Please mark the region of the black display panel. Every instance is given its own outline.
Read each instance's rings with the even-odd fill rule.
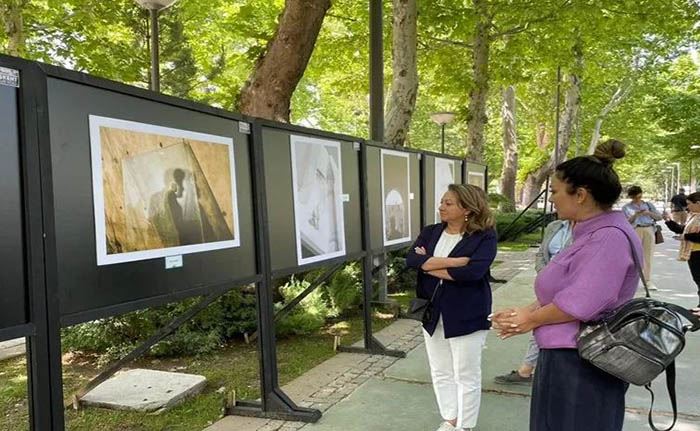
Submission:
[[[421,202],[420,183],[421,173],[419,153],[407,152],[373,146],[367,146],[367,176],[370,222],[371,246],[373,251],[378,251],[387,248],[398,248],[408,245],[417,238],[421,228]],[[392,186],[397,186],[396,188],[402,204],[408,203],[408,214],[410,230],[406,231],[406,227],[394,229],[391,224],[390,216],[386,223],[386,230],[384,207],[388,198],[390,204],[398,202],[390,196]],[[383,157],[385,162],[393,158],[392,164],[385,163],[385,172],[390,173],[392,168],[400,168],[397,176],[401,181],[400,185],[396,180],[393,184],[383,183],[382,176],[382,161]],[[407,158],[408,172],[407,186],[404,186],[405,182],[403,176],[403,157]],[[391,230],[399,230],[400,234],[392,235]]]
[[[249,143],[249,135],[240,133],[238,121],[205,112],[146,99],[122,92],[123,85],[112,89],[100,81],[93,85],[55,78],[48,78],[48,93],[58,288],[62,321],[69,324],[159,304],[229,285],[234,286],[256,275],[256,265]],[[198,236],[210,235],[217,230],[217,219],[209,213],[191,217],[186,214],[208,211],[206,196],[211,195],[219,178],[207,176],[201,154],[194,154],[195,145],[183,138],[184,145],[173,145],[161,130],[171,129],[232,139],[235,176],[229,174],[225,182],[235,177],[235,200],[237,207],[237,224],[227,235],[238,235],[239,247],[177,252],[172,254],[182,257],[182,266],[166,270],[166,257],[130,257],[124,262],[108,261],[103,254],[99,263],[95,228],[102,223],[97,220],[93,197],[93,163],[91,156],[91,121],[93,138],[99,134],[104,145],[115,145],[117,134],[94,133],[99,122],[119,128],[122,120],[128,129],[136,123],[163,129],[147,129],[145,133],[157,132],[157,140],[165,139],[167,145],[160,144],[173,164],[185,164],[192,171],[186,175],[157,165],[167,173],[170,188],[157,198],[144,194],[150,220],[161,220],[151,229],[164,238],[174,230],[183,244],[197,244],[191,238],[185,243],[186,234],[192,231],[192,217],[198,218]],[[137,144],[121,143],[124,155],[121,165],[124,172],[136,169],[138,174],[123,175],[117,182],[125,195],[144,193],[143,179],[149,172],[149,158],[130,156],[129,151],[139,152]],[[99,159],[105,174],[104,199],[108,223],[102,222],[106,233],[99,239],[109,250],[116,244],[123,248],[123,243],[104,239],[117,224],[109,219],[107,190],[113,185],[107,171],[110,164],[119,164],[105,153]],[[166,221],[157,218],[167,206],[170,212]],[[216,212],[221,218],[228,214],[223,204]],[[125,224],[127,232],[132,232],[130,216],[128,212]],[[197,201],[186,197],[189,189],[195,190]],[[144,241],[143,249],[158,249]]]
[[[18,89],[0,84],[0,172],[2,176],[0,183],[0,261],[2,265],[0,272],[0,329],[11,327],[27,323],[25,248],[24,242],[22,185],[21,174],[19,125],[18,110]]]
[[[320,136],[307,133],[264,126],[262,130],[267,207],[269,224],[271,265],[273,271],[289,272],[298,267],[352,255],[362,252],[360,187],[359,182],[359,146],[343,137],[328,135]],[[338,219],[339,213],[329,214],[328,201],[317,196],[322,187],[313,187],[326,181],[336,170],[330,171],[328,167],[337,163],[338,157],[341,162],[339,167],[342,172],[342,184],[335,182],[344,198],[337,208],[342,207],[342,218]],[[344,227],[335,233],[336,238],[343,234],[344,252],[339,251],[340,247],[328,245],[328,239],[318,238],[322,245],[311,251],[309,244],[317,238],[308,238],[303,225],[316,224],[323,231],[324,221],[327,228],[342,219]],[[322,207],[317,214],[308,208],[314,204],[313,199]],[[298,220],[295,210],[295,203],[300,208]],[[292,180],[294,175],[297,180],[295,186]],[[296,148],[293,161],[292,148]],[[333,192],[333,186],[326,191]]]

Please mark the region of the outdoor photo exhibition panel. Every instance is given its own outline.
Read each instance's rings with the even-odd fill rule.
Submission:
[[[368,145],[367,154],[367,177],[370,219],[370,230],[373,250],[378,250],[386,247],[399,248],[408,244],[415,239],[421,227],[420,212],[420,153],[400,151]]]
[[[24,226],[23,219],[22,174],[20,150],[19,117],[19,89],[7,81],[0,80],[0,172],[2,176],[0,183],[0,260],[2,267],[0,274],[0,342],[13,335],[4,336],[1,330],[25,324],[28,320],[27,311],[27,278],[25,263]],[[0,67],[0,75],[19,74],[18,71]]]
[[[213,289],[231,287],[256,276],[251,177],[248,135],[239,132],[239,121],[192,108],[146,98],[137,90],[99,80],[79,84],[68,79],[48,78],[48,93],[57,266],[57,279],[63,324],[71,324],[206,293]]]
[[[269,221],[271,266],[274,273],[298,272],[300,267],[335,259],[341,259],[362,253],[361,226],[359,222],[361,214],[359,186],[359,144],[355,144],[346,137],[293,127],[265,125],[262,129],[267,206]]]
[[[473,162],[466,162],[465,171],[465,184],[469,184],[474,185],[483,189],[483,190],[487,190],[486,186],[487,178],[487,167],[481,164]]]

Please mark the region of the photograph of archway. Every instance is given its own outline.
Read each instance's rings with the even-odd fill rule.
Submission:
[[[383,229],[385,246],[411,241],[410,199],[409,153],[381,149],[381,171],[383,206]]]
[[[436,158],[434,159],[435,163],[435,183],[434,197],[435,204],[434,209],[435,223],[440,223],[439,207],[442,197],[447,190],[449,185],[458,183],[457,174],[459,171],[457,167],[459,162],[455,160]]]
[[[90,115],[90,130],[97,264],[106,265],[236,247],[240,245],[235,178],[235,168],[232,138],[194,132],[129,121]]]
[[[342,190],[342,168],[339,142],[301,136],[292,135],[290,139],[297,255],[297,261],[299,265],[325,260],[345,255],[346,251]]]

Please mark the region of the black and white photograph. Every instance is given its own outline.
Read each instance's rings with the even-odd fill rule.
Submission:
[[[235,168],[232,138],[194,132],[129,121],[91,115],[89,119],[92,163],[97,265],[105,265],[237,247],[240,243],[236,197]]]
[[[342,179],[340,142],[293,135],[290,138],[297,254],[298,265],[311,263],[345,255],[346,252],[342,189]]]
[[[473,185],[478,187],[484,189],[485,184],[485,174],[482,172],[468,172],[467,179],[467,184]]]
[[[383,206],[383,229],[385,246],[411,241],[410,192],[409,153],[381,149],[381,171]]]
[[[458,183],[457,173],[459,172],[459,168],[460,162],[455,160],[445,159],[436,157],[434,160],[435,162],[435,181],[434,200],[435,204],[434,209],[435,223],[440,223],[439,207],[442,197],[447,190],[449,185]]]

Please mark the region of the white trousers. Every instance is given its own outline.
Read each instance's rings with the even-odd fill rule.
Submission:
[[[423,331],[433,385],[440,413],[444,420],[457,419],[456,429],[476,427],[481,399],[481,357],[488,330],[483,330],[467,335],[445,339],[444,334],[444,329],[441,315],[432,338],[425,330]]]

